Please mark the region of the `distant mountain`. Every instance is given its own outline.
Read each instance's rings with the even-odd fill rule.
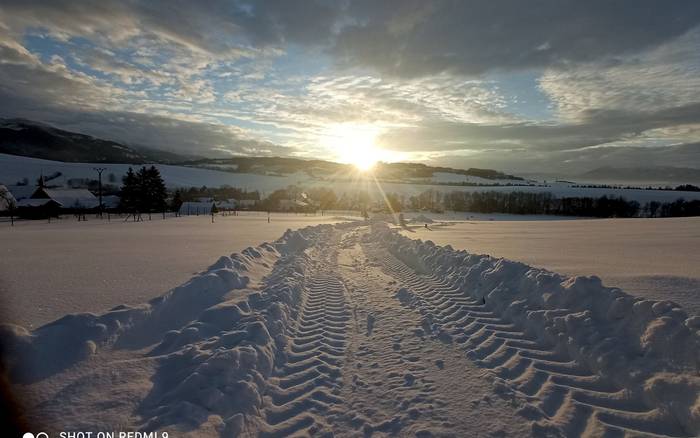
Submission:
[[[594,181],[646,182],[651,183],[657,182],[674,183],[695,183],[700,182],[700,169],[694,168],[675,167],[665,166],[654,166],[650,167],[631,167],[627,168],[609,167],[601,167],[584,173],[578,176],[579,179],[584,179]]]
[[[354,173],[353,165],[321,160],[308,160],[286,157],[233,157],[229,158],[204,159],[191,161],[183,164],[188,166],[239,173],[247,173],[277,175],[287,175],[299,172],[303,172],[316,177],[327,177],[332,176],[341,177],[345,174]],[[374,170],[374,174],[378,179],[402,181],[413,179],[429,179],[436,173],[445,173],[470,176],[493,180],[507,180],[522,181],[523,178],[503,173],[495,170],[474,168],[466,169],[458,169],[442,167],[434,167],[419,163],[378,163]]]
[[[67,162],[122,163],[134,164],[145,163],[176,163],[192,159],[174,153],[142,147],[132,147],[113,141],[101,139],[91,136],[63,130],[38,122],[21,119],[0,119],[0,153]]]
[[[114,141],[106,140],[83,134],[62,130],[43,123],[21,119],[0,119],[0,153],[65,162],[138,164],[147,163],[174,164],[238,173],[249,173],[265,175],[286,175],[302,172],[321,178],[333,176],[343,177],[356,171],[351,165],[321,160],[309,160],[287,157],[247,157],[217,158],[210,159],[180,155],[175,153],[138,146],[128,146]],[[375,177],[383,180],[406,181],[421,179],[429,179],[436,173],[443,173],[476,177],[491,180],[512,180],[522,181],[522,178],[489,169],[458,169],[442,167],[434,167],[419,163],[379,163],[374,170]]]

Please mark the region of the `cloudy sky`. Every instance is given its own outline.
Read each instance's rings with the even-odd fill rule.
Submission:
[[[349,160],[371,142],[373,154],[384,160],[416,161],[459,167],[486,167],[515,172],[573,172],[604,166],[668,165],[700,168],[700,1],[694,0],[484,0],[404,0],[138,1],[1,0],[0,5],[0,116],[28,118],[115,140],[204,156],[279,155]]]

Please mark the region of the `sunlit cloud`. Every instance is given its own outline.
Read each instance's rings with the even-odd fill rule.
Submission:
[[[602,157],[622,164],[653,159],[666,164],[700,165],[691,145],[697,144],[700,121],[700,62],[696,54],[700,38],[700,7],[696,1],[679,1],[673,7],[645,0],[630,8],[614,8],[607,2],[547,1],[524,12],[519,1],[505,1],[496,14],[487,1],[386,2],[264,1],[215,1],[203,6],[190,2],[102,2],[88,5],[80,1],[9,1],[0,6],[0,116],[31,118],[115,140],[203,156],[226,156],[244,154],[284,155],[355,162],[353,150],[365,150],[369,161],[422,161],[466,167],[491,167],[514,172],[562,168],[573,162],[579,169],[596,167]]]

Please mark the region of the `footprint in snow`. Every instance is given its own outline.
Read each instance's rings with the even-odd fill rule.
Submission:
[[[413,386],[414,382],[415,382],[416,378],[413,374],[409,373],[408,373],[404,375],[404,378],[405,386]]]

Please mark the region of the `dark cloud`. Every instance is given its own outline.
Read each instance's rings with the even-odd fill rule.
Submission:
[[[627,145],[603,146],[581,150],[540,153],[523,148],[501,148],[497,150],[474,151],[468,154],[448,153],[435,158],[431,161],[437,165],[462,168],[475,167],[495,168],[517,174],[542,172],[571,177],[604,166],[610,166],[626,168],[658,166],[695,167],[700,163],[700,143],[690,143],[678,145],[638,146]]]
[[[696,142],[700,136],[700,98],[697,93],[697,45],[700,40],[700,1],[548,0],[437,0],[428,2],[420,0],[218,0],[202,3],[180,0],[127,1],[5,0],[0,7],[0,114],[30,118],[106,138],[194,154],[219,155],[233,153],[289,155],[313,150],[325,128],[334,123],[374,124],[384,132],[379,140],[386,149],[467,160],[465,166],[484,165],[513,169],[519,166],[577,166],[602,160],[677,162],[700,166]],[[220,74],[235,75],[236,63],[262,66],[259,77],[271,76],[277,57],[308,56],[310,64],[326,65],[319,52],[331,56],[344,71],[329,67],[323,77],[275,78],[281,89],[270,81],[240,80],[238,89],[222,89],[216,81]],[[499,91],[497,78],[525,68],[538,73],[539,92],[552,103],[552,121],[528,121],[526,115],[513,113],[513,100]],[[305,150],[277,146],[227,123],[241,119],[255,126],[269,127],[282,141]],[[66,51],[33,53],[22,45],[28,33],[45,34]]]
[[[360,0],[352,3],[349,10],[358,22],[343,29],[333,51],[347,65],[366,65],[385,73],[401,76],[416,76],[445,71],[467,74],[479,74],[492,70],[507,70],[558,65],[569,62],[588,62],[611,55],[618,55],[646,49],[679,36],[700,23],[700,2],[693,0],[674,1],[642,0],[631,2],[624,0],[541,0],[534,2],[515,0],[444,0],[433,2],[376,1]]]
[[[43,28],[58,34],[103,37],[120,40],[140,35],[146,35],[218,55],[292,42],[303,45],[324,46],[345,65],[373,67],[380,72],[400,76],[419,76],[445,71],[467,74],[479,74],[492,70],[506,70],[557,65],[568,62],[587,62],[611,55],[618,55],[650,48],[681,35],[700,23],[700,2],[693,0],[664,1],[654,0],[638,0],[632,3],[625,0],[539,0],[535,3],[516,0],[438,0],[429,2],[412,0],[340,0],[218,0],[201,3],[184,0],[116,1],[97,2],[68,0],[5,0],[0,8],[4,15],[13,18],[5,23],[12,28]]]
[[[47,121],[66,128],[105,138],[117,139],[128,144],[144,146],[171,151],[183,154],[211,156],[250,155],[260,156],[271,155],[281,156],[293,154],[294,150],[269,142],[251,138],[242,131],[234,127],[215,123],[183,120],[178,118],[129,112],[102,112],[68,115],[67,117],[53,116]]]
[[[522,158],[515,159],[512,157],[528,155],[539,161],[545,156],[554,157],[561,161],[564,155],[590,158],[593,163],[600,158],[601,152],[607,149],[618,152],[622,150],[622,145],[604,146],[609,143],[622,142],[632,142],[636,139],[644,140],[644,132],[680,126],[700,126],[700,103],[680,107],[650,112],[603,110],[589,111],[581,122],[568,124],[536,123],[529,122],[491,125],[439,121],[427,122],[415,127],[392,130],[381,136],[380,141],[384,147],[402,151],[427,152],[444,152],[448,155],[453,155],[455,151],[492,156],[495,163],[504,160],[519,162]],[[666,140],[662,150],[668,154],[682,156],[686,165],[700,165],[700,154],[694,153],[687,154],[688,150],[672,149],[673,140]],[[627,151],[650,151],[636,147],[627,147]],[[607,156],[611,159],[622,158],[616,154]]]
[[[117,1],[111,0],[96,2],[85,0],[5,0],[0,6],[0,12],[12,20],[4,20],[6,26],[20,33],[26,29],[43,30],[55,35],[88,37],[101,39],[106,45],[136,37],[149,37],[183,46],[193,50],[205,52],[217,56],[237,55],[246,52],[250,48],[261,48],[279,45],[285,42],[296,42],[304,44],[317,44],[322,41],[327,41],[340,11],[340,3],[317,0],[232,1],[228,0],[214,0],[203,3],[184,0]]]
[[[242,130],[232,126],[195,120],[186,120],[181,117],[140,113],[126,110],[110,110],[103,108],[95,109],[66,105],[47,104],[41,95],[21,96],[0,88],[0,117],[18,117],[45,122],[63,129],[78,132],[137,146],[144,146],[189,155],[214,156],[224,157],[232,155],[269,155],[284,156],[293,154],[296,150],[251,137]]]

